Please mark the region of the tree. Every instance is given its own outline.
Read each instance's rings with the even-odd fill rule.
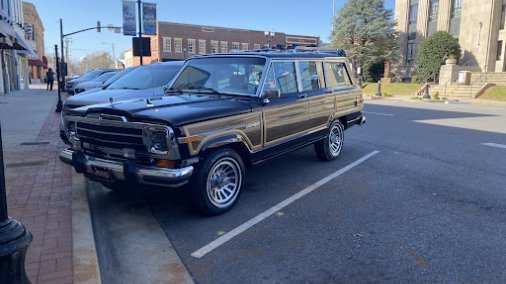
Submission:
[[[443,31],[437,31],[421,43],[416,59],[416,72],[418,81],[424,81],[428,80],[433,81],[437,81],[439,77],[440,67],[445,63],[445,58],[452,57],[458,60],[461,56],[461,49],[457,39],[454,38],[450,33]]]
[[[396,38],[396,33],[394,30],[395,23],[392,19],[393,15],[392,9],[386,9],[384,5],[384,0],[348,0],[339,11],[333,23],[334,29],[331,37],[332,47],[344,50],[354,67],[362,67],[362,70],[369,70],[372,65],[382,64],[386,61],[394,62],[396,51],[397,51]]]
[[[114,65],[114,61],[113,60],[108,52],[97,52],[86,55],[78,64],[77,62],[76,70],[78,73],[82,73],[88,70],[95,69],[106,69],[110,68]]]

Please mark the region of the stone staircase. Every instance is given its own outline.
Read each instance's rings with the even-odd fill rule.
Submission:
[[[439,85],[431,85],[430,90],[430,94],[433,98],[437,93],[440,98],[446,97],[447,98],[477,98],[482,94],[489,88],[495,86],[506,86],[506,72],[489,73],[471,72],[471,85],[462,85],[455,82],[449,82],[445,84]]]

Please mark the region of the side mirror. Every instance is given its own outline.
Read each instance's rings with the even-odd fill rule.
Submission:
[[[272,90],[272,89],[270,90],[266,90],[265,93],[264,97],[267,98],[279,98],[280,96],[280,91],[276,89]]]

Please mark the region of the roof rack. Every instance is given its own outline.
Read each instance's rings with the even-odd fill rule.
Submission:
[[[229,53],[238,53],[261,52],[311,52],[315,53],[324,54],[334,55],[340,57],[346,57],[345,51],[341,49],[328,49],[323,50],[319,49],[316,45],[309,45],[304,47],[300,47],[300,46],[296,44],[286,46],[284,45],[276,45],[272,47],[268,47],[259,49],[249,50],[230,50]]]

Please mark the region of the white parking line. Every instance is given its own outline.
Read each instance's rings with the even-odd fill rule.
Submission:
[[[487,146],[493,147],[506,149],[506,145],[502,144],[490,143],[482,143],[482,145]]]
[[[322,179],[300,191],[274,206],[266,210],[248,221],[244,223],[222,236],[196,251],[191,254],[192,257],[201,258],[210,252],[247,230],[288,205],[308,194],[357,166],[380,152],[381,151],[374,151],[369,154],[359,159],[345,167]]]
[[[363,111],[363,113],[377,115],[386,116],[388,116],[392,117],[396,115],[392,114],[386,113],[373,112],[367,111]]]

